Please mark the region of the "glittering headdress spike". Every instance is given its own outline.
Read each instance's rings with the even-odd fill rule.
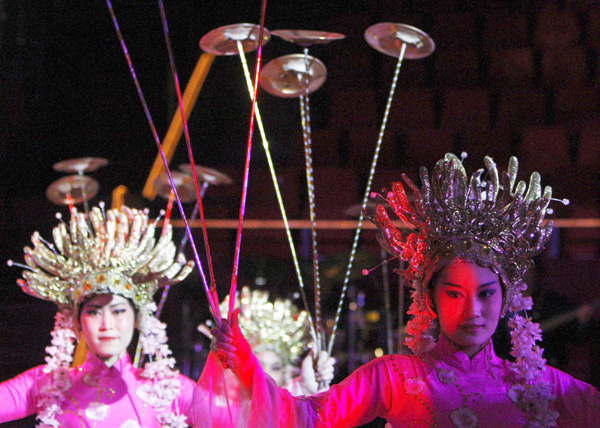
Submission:
[[[19,284],[25,292],[36,297],[56,303],[59,307],[74,309],[87,296],[100,293],[115,293],[131,299],[137,307],[141,308],[152,301],[152,297],[158,288],[182,281],[193,269],[193,262],[186,263],[182,255],[175,260],[176,248],[172,241],[172,229],[169,224],[157,243],[154,236],[156,225],[148,222],[148,216],[145,212],[123,206],[119,209],[108,210],[105,214],[96,206],[89,212],[89,222],[82,213],[73,212],[68,226],[62,222],[53,229],[54,249],[35,232],[32,237],[33,248],[25,247],[25,261],[30,270],[23,271],[24,280],[20,279]]]
[[[252,347],[263,345],[279,354],[286,365],[295,363],[307,347],[310,339],[307,312],[299,309],[288,299],[277,299],[273,302],[269,301],[269,292],[260,290],[252,290],[248,287],[243,287],[241,291],[239,320],[241,330]],[[229,303],[228,296],[221,305],[223,310]]]

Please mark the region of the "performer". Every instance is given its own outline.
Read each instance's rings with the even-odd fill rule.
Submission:
[[[156,221],[150,223],[146,212],[126,207],[105,212],[95,206],[89,213],[89,221],[82,213],[74,212],[68,225],[62,222],[53,230],[54,244],[48,243],[36,232],[32,236],[33,248],[25,247],[25,260],[27,267],[18,283],[27,294],[56,303],[59,308],[45,365],[33,368],[14,378],[0,384],[0,423],[36,414],[40,427],[157,427],[210,426],[210,422],[194,422],[194,406],[195,382],[177,373],[167,342],[165,327],[153,314],[156,308],[151,296],[162,286],[181,282],[194,266],[181,257],[175,259],[176,249],[172,241],[172,228],[167,226],[159,240],[155,240]],[[137,328],[146,362],[142,368],[134,368],[127,350]],[[85,341],[89,350],[85,361],[80,367],[71,367],[76,339]]]
[[[431,178],[425,168],[421,169],[421,188],[403,176],[413,193],[410,199],[401,183],[395,183],[386,198],[396,214],[412,230],[407,235],[395,226],[382,206],[370,217],[380,230],[378,240],[393,256],[406,261],[406,267],[399,272],[412,290],[407,344],[415,355],[392,355],[380,357],[361,367],[341,383],[318,395],[300,400],[265,380],[262,401],[264,414],[256,426],[309,427],[349,427],[364,424],[380,416],[393,427],[599,427],[600,415],[600,395],[595,388],[545,364],[538,341],[542,339],[539,327],[526,315],[532,304],[531,298],[522,295],[527,288],[523,278],[535,255],[540,253],[550,237],[552,223],[542,224],[551,198],[551,188],[541,190],[539,173],[532,173],[528,190],[525,182],[516,183],[517,159],[511,157],[508,170],[500,176],[492,159],[485,157],[486,170],[480,169],[469,178],[459,158],[448,153],[436,165]],[[219,356],[238,373],[249,373],[259,369],[240,330],[238,321],[234,318],[231,325],[225,322],[216,334]],[[491,337],[503,315],[510,317],[513,362],[500,359],[494,352]],[[266,425],[267,414],[274,411],[276,415]],[[437,341],[432,332],[440,330]]]
[[[283,387],[295,395],[313,395],[327,389],[333,379],[335,360],[323,350],[315,360],[310,342],[309,326],[306,311],[301,311],[288,299],[277,299],[273,302],[269,301],[269,292],[261,290],[252,290],[248,287],[242,287],[240,301],[240,328],[250,345],[264,372],[272,378],[278,386]],[[226,313],[229,306],[229,295],[221,305],[222,313]],[[202,324],[197,328],[209,337],[211,336],[206,325]],[[298,365],[302,354],[307,348],[311,349]]]

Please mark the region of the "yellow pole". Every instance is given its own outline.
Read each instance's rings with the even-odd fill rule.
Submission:
[[[113,190],[112,195],[112,201],[111,208],[114,209],[118,209],[122,206],[124,205],[124,198],[128,191],[127,187],[123,185],[119,185]]]
[[[198,61],[186,88],[182,98],[184,112],[187,118],[189,118],[215,56],[213,54],[203,53]],[[179,106],[174,115],[166,135],[162,143],[163,150],[168,163],[171,159],[183,132],[183,123]],[[154,186],[154,182],[159,175],[164,171],[164,166],[161,155],[158,153],[145,185],[142,194],[147,199],[154,200],[156,196],[156,190]]]
[[[88,347],[83,335],[81,335],[76,347],[73,358],[72,367],[78,367],[82,365],[85,361],[87,357]]]

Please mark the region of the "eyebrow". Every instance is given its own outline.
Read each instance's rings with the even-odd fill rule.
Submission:
[[[478,288],[479,289],[487,287],[495,284],[499,282],[496,280],[488,282],[479,285]],[[464,288],[462,285],[453,283],[451,282],[444,282],[443,285],[447,285],[452,286],[459,288]]]
[[[86,310],[88,308],[93,308],[98,309],[103,307],[107,305],[105,305],[95,304],[87,304],[86,306]],[[110,308],[120,305],[124,305],[127,303],[125,302],[116,302],[118,303],[113,303],[108,305]]]

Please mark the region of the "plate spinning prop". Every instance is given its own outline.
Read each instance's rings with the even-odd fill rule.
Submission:
[[[54,203],[60,205],[68,205],[71,211],[75,205],[83,203],[86,216],[89,212],[88,201],[97,195],[100,187],[98,181],[84,174],[84,172],[92,172],[108,164],[108,160],[103,158],[93,157],[87,157],[83,158],[78,158],[61,161],[53,165],[53,170],[72,174],[59,179],[50,184],[46,191],[46,196]]]
[[[308,309],[308,304],[302,278],[301,271],[281,193],[262,119],[258,106],[254,101],[256,97],[256,84],[253,83],[249,72],[245,53],[249,52],[258,48],[260,38],[258,25],[242,23],[216,28],[201,38],[200,45],[204,51],[216,55],[239,55],[241,62],[249,94],[253,102],[253,110],[262,140],[264,149],[282,218],[290,248],[304,305]],[[263,40],[266,44],[270,39],[270,34],[268,30],[264,29]],[[308,317],[312,333],[316,337],[312,318]],[[234,303],[236,299],[230,299],[230,306]]]
[[[193,173],[195,168],[197,179],[202,182],[202,186],[200,190],[200,197],[203,198],[206,191],[210,185],[232,184],[233,180],[225,174],[216,170],[198,165],[183,164],[178,167],[181,171],[172,171],[171,174],[182,203],[186,203],[196,201],[194,209],[190,217],[190,222],[194,222],[198,214],[199,210],[200,204],[197,200],[197,195],[195,191]],[[172,209],[174,194],[166,172],[158,176],[154,184],[158,195],[163,198],[168,200],[167,211]],[[163,287],[163,292],[157,308],[156,316],[159,316],[167,298],[170,286]],[[183,238],[178,249],[178,254],[182,253],[188,241],[189,237],[186,233]],[[167,213],[166,218],[170,218]]]
[[[342,289],[328,346],[328,352],[331,353],[349,281],[364,218],[364,211],[367,205],[381,146],[384,136],[391,105],[395,91],[400,70],[404,58],[411,59],[421,59],[430,55],[435,49],[435,44],[429,35],[417,28],[405,24],[395,23],[379,23],[368,28],[365,32],[365,39],[370,46],[384,54],[398,58],[379,133],[366,187],[361,206],[360,213]]]
[[[315,317],[314,321],[315,331],[315,344],[317,353],[325,347],[324,329],[321,324],[320,279],[318,259],[313,170],[309,94],[319,89],[326,80],[327,73],[325,65],[318,59],[309,55],[309,47],[315,44],[327,44],[333,41],[345,38],[344,34],[306,30],[275,30],[273,34],[289,42],[300,45],[303,49],[303,54],[295,54],[283,56],[273,60],[266,65],[261,74],[260,84],[265,91],[276,96],[286,98],[299,98],[305,160],[311,230],[314,287]]]

